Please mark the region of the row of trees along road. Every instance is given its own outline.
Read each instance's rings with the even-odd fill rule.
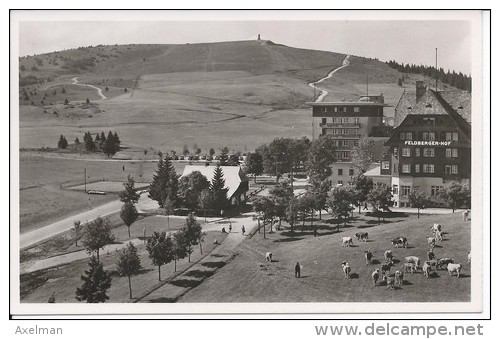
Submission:
[[[110,157],[116,154],[120,149],[121,141],[117,133],[113,133],[109,130],[107,138],[104,133],[105,132],[97,133],[94,140],[90,132],[85,132],[83,139],[83,146],[78,137],[76,137],[73,145],[71,146],[75,151],[84,149],[87,152],[93,153],[98,152],[102,152]],[[66,149],[70,146],[65,136],[60,135],[58,142],[58,149]]]
[[[90,255],[89,267],[81,277],[82,285],[75,290],[76,300],[92,303],[104,302],[109,299],[106,292],[111,286],[111,275],[104,270],[99,258],[100,249],[114,241],[114,237],[111,233],[110,222],[106,219],[99,218],[82,226],[79,221],[75,221],[75,236],[83,234],[82,244]],[[205,234],[194,216],[190,214],[186,220],[185,226],[172,234],[166,234],[166,232],[155,232],[147,240],[146,248],[153,265],[158,267],[158,278],[161,282],[161,267],[173,261],[175,272],[177,261],[187,257],[189,262],[194,246],[199,245],[201,254],[203,253],[202,243]],[[142,266],[136,247],[131,242],[119,251],[116,266],[118,274],[128,278],[129,290],[129,297],[133,298],[132,291],[131,277],[140,273]]]

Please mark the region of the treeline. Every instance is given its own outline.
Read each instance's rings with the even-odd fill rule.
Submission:
[[[440,82],[448,84],[457,88],[471,92],[472,84],[472,80],[471,76],[466,75],[461,72],[457,73],[453,70],[451,73],[449,69],[446,73],[443,68],[439,68],[437,72],[437,77]],[[401,72],[406,73],[419,74],[424,75],[431,78],[436,78],[436,68],[432,66],[428,66],[411,64],[407,64],[399,63],[393,60],[391,60],[385,63],[392,68],[396,69]]]
[[[109,131],[107,137],[103,131],[100,134],[96,133],[95,139],[90,132],[85,132],[83,139],[83,145],[80,141],[78,137],[74,140],[74,148],[79,149],[84,148],[88,152],[92,153],[101,152],[105,153],[109,157],[115,155],[120,149],[121,140],[116,132]],[[62,149],[66,149],[69,145],[67,140],[65,136],[60,135],[58,143],[58,148]]]

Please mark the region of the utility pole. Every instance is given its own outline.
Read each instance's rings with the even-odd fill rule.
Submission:
[[[438,65],[438,48],[436,48],[436,54],[435,56],[436,60],[436,64],[435,69],[436,69],[435,73],[436,79],[435,78],[436,82],[435,88],[437,93],[438,87],[438,67],[437,69]]]
[[[86,169],[84,166],[84,189],[86,194],[87,192],[86,180],[87,176],[86,173]]]

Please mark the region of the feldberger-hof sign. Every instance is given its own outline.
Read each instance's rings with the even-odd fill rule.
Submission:
[[[405,145],[420,146],[448,146],[450,145],[452,141],[405,141]]]

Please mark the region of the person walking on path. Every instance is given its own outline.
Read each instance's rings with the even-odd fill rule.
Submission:
[[[242,235],[245,235],[245,229],[244,225],[242,225],[241,230],[242,231]]]
[[[300,265],[298,261],[295,266],[295,276],[296,278],[300,278]]]
[[[229,233],[231,233],[232,229],[232,225],[230,221],[229,223]]]

